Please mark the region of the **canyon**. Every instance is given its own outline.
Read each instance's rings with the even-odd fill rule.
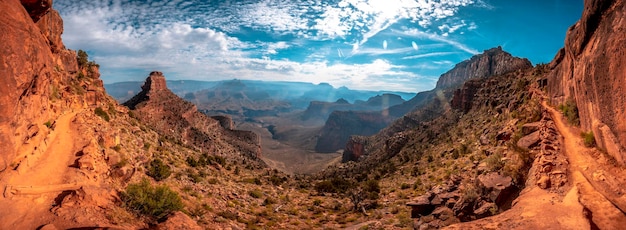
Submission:
[[[301,84],[342,95],[332,99],[298,95],[305,100],[272,100],[262,104],[250,99],[267,98],[277,92],[261,90],[242,80],[189,84],[166,80],[167,72],[151,71],[143,83],[123,83],[137,89],[117,91],[124,104],[109,95],[100,77],[99,64],[89,60],[86,52],[67,49],[62,41],[63,21],[50,0],[0,0],[0,76],[0,111],[0,185],[4,191],[0,201],[0,229],[220,229],[269,228],[292,229],[308,228],[387,229],[481,229],[490,228],[618,229],[626,225],[626,205],[624,147],[626,138],[624,130],[624,23],[625,1],[586,0],[582,18],[568,30],[564,46],[550,63],[533,66],[528,60],[510,55],[498,46],[462,62],[440,76],[435,88],[415,95],[382,91],[359,94],[325,84]],[[238,94],[221,88],[239,89]]]

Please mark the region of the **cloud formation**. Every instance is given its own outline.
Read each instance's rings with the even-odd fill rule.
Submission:
[[[64,18],[65,26],[64,40],[69,48],[87,50],[92,58],[102,65],[102,77],[107,82],[130,80],[142,80],[150,70],[161,70],[174,79],[218,80],[235,78],[248,79],[327,82],[337,87],[344,86],[360,89],[385,89],[416,92],[432,88],[437,71],[422,73],[419,69],[447,68],[450,62],[459,60],[435,60],[431,63],[412,63],[407,61],[428,57],[444,57],[449,54],[463,52],[467,55],[476,54],[476,50],[449,37],[448,35],[477,27],[475,23],[454,17],[460,8],[485,2],[472,0],[379,0],[293,1],[268,0],[254,1],[164,1],[160,0],[138,1],[109,0],[102,1],[57,0],[55,6]],[[450,51],[436,52],[428,47],[447,46]]]

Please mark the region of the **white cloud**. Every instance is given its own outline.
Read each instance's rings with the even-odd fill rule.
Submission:
[[[272,43],[267,44],[267,53],[270,54],[276,54],[279,52],[276,50],[285,49],[286,49],[290,47],[286,42],[282,41],[278,42]]]
[[[453,54],[457,54],[457,52],[434,52],[432,53],[427,53],[423,54],[415,55],[404,57],[401,59],[416,59],[429,57],[440,56],[444,56]]]
[[[108,82],[122,80],[141,80],[142,76],[132,79],[128,70],[144,71],[163,70],[169,78],[207,80],[230,79],[235,78],[250,79],[327,82],[337,86],[379,90],[383,85],[398,90],[414,91],[427,89],[415,80],[426,78],[381,58],[354,64],[327,61],[329,57],[337,55],[343,61],[351,55],[366,55],[371,56],[414,52],[419,49],[415,41],[403,48],[395,48],[385,40],[382,49],[372,49],[365,45],[367,41],[400,20],[408,19],[423,25],[429,25],[435,21],[452,17],[459,7],[472,4],[473,0],[343,0],[334,5],[323,1],[274,1],[266,0],[252,3],[245,1],[218,2],[216,8],[206,8],[207,4],[192,4],[188,1],[150,1],[148,6],[144,3],[115,0],[90,2],[84,1],[60,0],[55,2],[55,8],[60,9],[65,23],[64,41],[70,48],[87,50],[92,58],[102,65],[103,79]],[[277,36],[288,35],[305,40],[325,41],[340,38],[344,40],[322,48],[310,48],[311,53],[304,61],[274,60],[282,50],[305,46],[293,40],[273,42],[261,41],[242,41],[234,36],[235,32],[242,32],[243,28],[251,28]],[[448,44],[470,53],[475,52],[470,48],[442,36],[408,31],[403,36],[424,37]],[[452,25],[445,30],[452,32],[461,29]],[[352,54],[349,50],[348,43],[352,46]],[[419,46],[420,50],[429,45]]]
[[[364,48],[360,49],[352,54],[353,56],[362,55],[381,55],[398,54],[416,51],[411,47],[404,47],[406,48],[388,49],[368,48]]]
[[[394,31],[394,32],[407,36],[432,40],[442,42],[452,46],[460,50],[468,53],[474,55],[479,53],[478,51],[474,49],[469,47],[466,45],[448,38],[445,37],[447,36],[437,35],[438,34],[424,32],[416,29],[409,29],[405,31]]]

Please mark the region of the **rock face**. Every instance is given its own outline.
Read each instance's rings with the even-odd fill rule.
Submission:
[[[379,112],[339,112],[331,114],[322,130],[316,146],[316,151],[327,152],[333,152],[343,147],[343,143],[335,143],[339,141],[347,142],[350,135],[371,135],[390,125],[392,121],[404,116],[409,112],[418,110],[428,105],[432,101],[440,98],[448,92],[466,82],[462,87],[454,92],[451,103],[452,108],[466,112],[470,110],[474,101],[474,96],[483,85],[492,83],[478,80],[495,75],[514,74],[515,71],[533,67],[527,59],[517,58],[497,47],[488,50],[456,65],[453,69],[441,75],[435,89],[419,93],[412,99]],[[386,143],[393,148],[401,149],[403,142]],[[364,120],[372,116],[380,116],[373,126],[370,120]],[[402,119],[399,123],[406,123],[402,126],[414,123],[413,119]],[[508,103],[509,106],[518,102],[502,102],[502,104]],[[352,159],[353,156],[344,156],[344,159]],[[373,129],[363,129],[367,127]]]
[[[36,22],[47,13],[50,11],[52,4],[52,0],[21,0],[22,5],[23,5],[28,12],[33,21]]]
[[[579,111],[580,121],[582,129],[593,131],[598,146],[606,151],[622,164],[626,164],[626,152],[623,148],[626,144],[626,99],[626,67],[624,63],[626,59],[626,38],[625,34],[626,28],[624,21],[626,9],[626,3],[622,0],[586,0],[583,13],[581,19],[567,31],[564,48],[559,51],[549,66],[551,70],[547,78],[548,85],[547,90],[553,104],[557,105],[569,100],[575,101]]]
[[[334,152],[344,147],[350,136],[355,134],[368,135],[372,135],[374,134],[391,122],[390,117],[380,113],[370,112],[370,113],[350,111],[334,111],[329,117],[326,123],[322,129],[321,134],[315,147],[316,152]]]
[[[378,111],[385,110],[390,107],[401,104],[405,102],[400,96],[393,94],[382,94],[370,98],[366,101],[357,100],[353,105],[344,99],[340,99],[335,102],[312,101],[307,108],[302,116],[303,120],[317,119],[326,120],[331,113],[335,111]]]
[[[514,57],[510,54],[503,51],[501,47],[498,47],[483,51],[484,53],[474,56],[470,59],[457,64],[454,68],[440,76],[436,86],[439,89],[443,89],[458,86],[468,80],[474,78],[479,78],[508,73],[520,69],[531,68],[532,64],[527,59]]]
[[[342,162],[355,161],[360,158],[364,154],[367,143],[367,138],[360,136],[351,136],[346,144],[346,146],[344,152],[342,156]]]
[[[129,108],[139,120],[151,125],[154,129],[162,135],[170,137],[174,139],[198,148],[204,153],[226,155],[236,155],[240,153],[250,158],[255,159],[263,164],[259,158],[261,153],[260,138],[255,133],[248,131],[232,130],[228,128],[232,126],[232,121],[228,119],[223,119],[217,120],[209,117],[199,112],[196,106],[191,103],[184,100],[173,93],[167,87],[165,78],[161,72],[155,71],[150,73],[144,84],[140,93],[123,104]]]
[[[38,147],[43,140],[44,132],[32,132],[33,130],[45,128],[43,124],[54,119],[64,110],[71,108],[97,107],[106,97],[100,80],[97,66],[78,66],[75,51],[66,50],[61,40],[61,35],[63,31],[63,23],[58,13],[51,8],[52,2],[48,0],[25,0],[21,1],[0,1],[1,12],[0,17],[0,61],[0,98],[0,161],[0,170],[11,164],[17,165],[28,155],[36,151],[46,151]],[[77,73],[82,73],[86,77],[81,80],[77,80]]]
[[[451,101],[451,107],[458,110],[463,111],[464,113],[468,112],[471,108],[473,99],[475,94],[480,86],[480,81],[474,81],[470,80],[463,84],[462,88],[455,90],[454,95]]]

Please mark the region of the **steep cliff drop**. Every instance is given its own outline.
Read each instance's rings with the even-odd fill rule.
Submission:
[[[195,105],[177,96],[167,88],[165,77],[162,72],[155,71],[150,73],[144,84],[140,93],[123,104],[131,109],[133,116],[151,126],[162,135],[192,146],[197,147],[200,152],[234,157],[242,153],[244,157],[258,161],[259,165],[264,167],[265,163],[260,158],[261,154],[260,139],[254,132],[237,130],[232,130],[226,117],[221,117],[221,122],[200,113]]]

